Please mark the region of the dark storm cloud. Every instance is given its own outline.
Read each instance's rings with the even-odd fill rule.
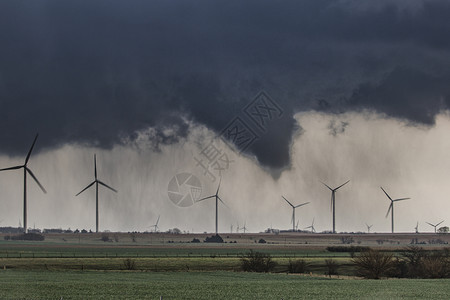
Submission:
[[[108,148],[143,129],[154,126],[157,143],[173,143],[190,132],[184,118],[202,123],[218,132],[249,103],[260,90],[265,89],[284,110],[283,118],[271,124],[266,133],[249,149],[263,165],[277,169],[289,166],[289,147],[296,124],[292,117],[295,112],[315,109],[334,112],[367,108],[414,122],[432,124],[436,113],[448,107],[448,88],[449,68],[450,4],[444,1],[383,1],[376,5],[361,1],[148,1],[125,2],[121,1],[35,1],[31,2],[5,1],[0,4],[0,125],[1,151],[10,154],[26,151],[35,131],[41,132],[40,144],[49,148],[69,142],[95,145]],[[164,128],[175,127],[175,132],[166,137]]]
[[[362,84],[349,99],[350,106],[368,109],[372,109],[383,112],[389,116],[410,121],[421,124],[430,125],[434,125],[436,114],[442,110],[449,107],[450,101],[450,76],[434,76],[417,70],[405,68],[396,68],[389,74],[379,84]]]

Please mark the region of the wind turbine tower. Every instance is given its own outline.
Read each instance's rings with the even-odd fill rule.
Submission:
[[[392,199],[385,190],[381,187],[380,187],[391,202],[387,212],[386,217],[387,218],[389,214],[390,211],[391,213],[391,230],[393,234],[394,232],[394,203],[398,201],[407,200],[411,198],[406,198]]]
[[[99,214],[98,195],[98,189],[99,185],[101,185],[111,190],[116,193],[117,193],[117,190],[107,185],[101,181],[97,178],[96,156],[94,153],[94,181],[77,194],[74,196],[78,196],[93,185],[95,184],[96,192],[96,232],[98,232],[99,228]]]
[[[335,195],[337,190],[348,183],[351,180],[348,180],[348,181],[341,185],[333,189],[329,186],[326,184],[322,182],[331,192],[332,193],[331,198],[331,203],[333,219],[333,233],[336,233],[335,228]]]
[[[33,173],[28,167],[27,165],[31,154],[35,144],[38,137],[38,134],[37,134],[26,157],[25,161],[23,165],[16,166],[2,169],[0,169],[0,171],[14,170],[23,168],[24,180],[23,206],[23,224],[24,232],[26,233],[28,232],[27,219],[27,173],[31,176],[43,192],[46,193],[46,191],[44,188]]]

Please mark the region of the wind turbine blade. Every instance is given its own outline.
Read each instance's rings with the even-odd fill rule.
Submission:
[[[303,203],[296,206],[293,208],[297,208],[308,204],[311,202],[305,202],[307,203]]]
[[[31,170],[26,167],[25,167],[27,172],[29,173],[41,189],[44,193],[47,193],[45,189],[38,180]]]
[[[329,190],[333,191],[333,189],[323,182],[321,181],[322,184],[326,186]]]
[[[0,169],[0,171],[13,170],[22,168],[24,166],[13,166],[15,167],[3,168],[5,169]]]
[[[216,197],[216,195],[212,195],[212,196],[205,197],[196,201],[197,202],[198,202],[212,198]]]
[[[440,224],[444,222],[444,220],[442,221],[437,224],[436,223],[436,227],[440,225]]]
[[[398,201],[407,200],[411,198],[399,198],[401,199],[397,199],[391,200],[395,202]]]
[[[392,201],[392,199],[384,189],[380,186],[380,187],[388,198]]]
[[[38,137],[38,134],[36,134],[36,136],[29,151],[25,160],[25,164],[26,166],[29,159],[35,144]]]
[[[159,222],[160,216],[159,214],[157,221],[155,225],[157,228],[157,226]]]
[[[221,183],[221,181],[222,177],[220,177],[219,183],[216,193],[216,195],[218,195]]]
[[[226,207],[229,208],[222,200],[218,195],[217,197],[222,204]],[[245,223],[244,226],[245,228]]]
[[[90,184],[77,194],[74,196],[77,196],[92,186],[95,182],[96,181],[93,182]]]
[[[351,181],[349,179],[348,181],[334,189],[335,191],[347,184],[347,183]]]
[[[94,168],[95,176],[95,180],[97,180],[97,174],[96,159],[96,154],[94,154]]]
[[[290,203],[288,204],[294,208],[294,205],[288,200],[283,196],[281,197],[288,203]]]
[[[390,203],[389,208],[385,217],[387,218],[389,214],[390,210],[391,211],[393,204],[391,201],[391,205]]]
[[[435,226],[435,225],[428,222],[425,222],[428,224],[433,227]]]
[[[98,183],[111,190],[117,193],[118,191],[102,182],[98,180],[97,181]]]

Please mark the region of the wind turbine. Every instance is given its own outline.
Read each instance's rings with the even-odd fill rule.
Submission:
[[[24,232],[26,233],[28,232],[27,225],[27,173],[31,176],[45,194],[47,192],[44,188],[33,173],[28,167],[27,165],[31,154],[35,144],[38,137],[37,133],[36,136],[26,157],[25,161],[23,165],[16,166],[2,169],[0,169],[0,171],[14,170],[23,168],[24,174],[24,181],[23,212]]]
[[[225,204],[219,196],[219,191],[221,183],[221,179],[223,178],[220,178],[219,184],[216,192],[214,195],[208,196],[198,200],[196,201],[198,202],[212,198],[215,198],[216,207],[215,210],[215,234],[218,235],[218,201],[219,201],[226,206]]]
[[[314,217],[311,225],[311,226],[306,227],[305,229],[307,229],[311,228],[311,233],[314,233],[315,232],[314,223]]]
[[[96,232],[98,232],[99,226],[99,217],[98,194],[98,190],[99,184],[117,193],[117,190],[107,185],[101,181],[97,178],[96,156],[94,153],[94,170],[95,180],[86,187],[81,191],[77,194],[74,196],[77,196],[95,184],[96,192]]]
[[[428,224],[433,227],[434,227],[434,230],[436,234],[437,232],[437,226],[439,226],[442,222],[443,224],[444,220],[436,224],[435,225],[428,222],[425,222]]]
[[[373,225],[368,225],[366,222],[367,230],[368,228],[368,233],[370,233],[370,230]]]
[[[411,198],[406,198],[392,199],[385,190],[381,187],[380,187],[391,202],[387,212],[386,217],[387,218],[389,214],[390,211],[391,213],[391,225],[392,233],[394,233],[394,202],[405,200],[407,200]]]
[[[333,189],[329,186],[326,184],[322,182],[332,193],[331,198],[331,203],[333,218],[333,233],[336,233],[335,228],[335,194],[338,189],[347,184],[350,180],[348,180],[348,181],[341,185]]]
[[[241,228],[243,231],[245,235],[247,229],[246,226],[246,222],[244,222],[244,226]]]
[[[418,228],[419,222],[417,222],[415,229],[415,233],[419,233]]]
[[[160,217],[160,216],[159,214],[157,220],[156,224],[149,226],[154,228],[154,232],[157,232],[159,227],[158,226],[159,221]]]
[[[303,206],[311,202],[306,202],[295,206],[287,199],[283,196],[281,197],[291,206],[293,211],[292,213],[292,217],[291,221],[293,225],[293,233],[295,230],[295,209],[299,207]]]

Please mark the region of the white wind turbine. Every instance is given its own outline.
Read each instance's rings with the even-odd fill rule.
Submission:
[[[387,218],[389,214],[390,211],[391,213],[391,230],[393,234],[394,232],[394,203],[398,201],[401,201],[410,199],[411,198],[406,198],[392,199],[385,190],[381,187],[380,187],[391,202],[387,212],[386,217]]]
[[[74,196],[78,196],[93,185],[95,184],[96,192],[96,232],[98,232],[99,228],[99,214],[98,195],[98,189],[99,185],[101,185],[117,193],[117,190],[107,185],[101,181],[97,178],[96,156],[94,153],[94,181],[77,194]]]
[[[332,193],[331,198],[331,203],[332,213],[333,221],[332,219],[333,225],[333,233],[336,233],[335,228],[335,197],[336,191],[342,187],[343,186],[347,184],[350,180],[348,180],[348,181],[341,185],[333,189],[329,186],[326,184],[322,182],[322,184],[326,186],[331,192]]]
[[[302,206],[309,204],[311,202],[306,202],[295,206],[287,199],[283,196],[282,197],[292,208],[292,216],[291,220],[293,227],[293,232],[295,232],[295,209]]]
[[[315,220],[313,217],[312,224],[311,225],[305,228],[306,229],[311,229],[311,233],[315,233],[316,232],[314,226],[314,220]]]
[[[158,215],[157,222],[153,225],[149,226],[154,228],[153,231],[153,232],[157,232],[159,228],[158,225],[160,217],[160,215]]]
[[[225,204],[219,196],[219,191],[221,183],[221,179],[223,178],[220,178],[219,184],[216,192],[214,195],[208,196],[198,200],[197,202],[198,202],[212,198],[215,198],[215,233],[217,236],[218,232],[218,203],[219,201],[226,206]]]
[[[0,169],[0,171],[14,170],[23,168],[24,180],[23,206],[23,219],[24,223],[23,224],[24,232],[26,233],[28,232],[27,223],[27,173],[31,176],[43,192],[46,193],[46,191],[44,188],[33,173],[28,167],[27,165],[31,154],[35,144],[38,137],[38,134],[37,134],[26,157],[25,161],[23,165],[16,166],[2,169]]]
[[[436,224],[434,224],[427,222],[426,223],[433,227],[434,227],[434,232],[437,233],[437,226],[439,226],[442,222],[443,224],[444,220]]]

